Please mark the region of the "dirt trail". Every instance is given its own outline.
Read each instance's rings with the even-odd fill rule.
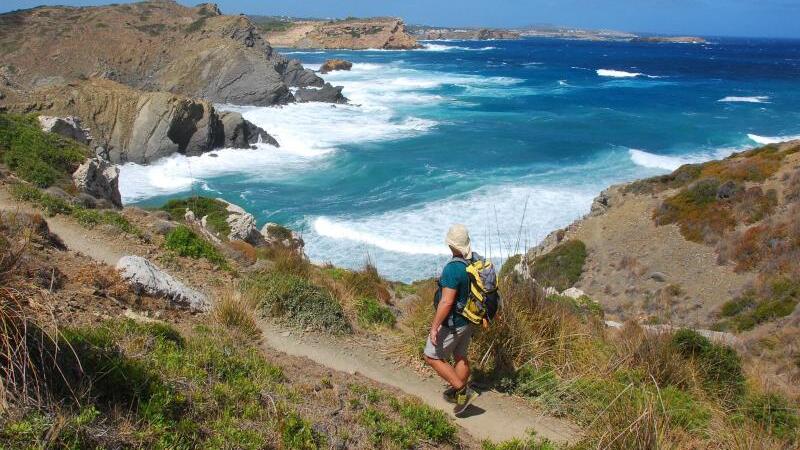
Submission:
[[[371,379],[397,388],[420,399],[430,406],[444,411],[452,416],[452,405],[442,399],[443,384],[436,379],[422,377],[411,369],[402,366],[364,345],[360,345],[352,339],[305,333],[264,322],[262,326],[265,350],[275,349],[291,355],[305,357],[319,364],[351,374],[358,373]],[[473,437],[480,440],[488,439],[497,442],[516,438],[525,439],[529,430],[535,431],[538,436],[559,443],[574,442],[579,433],[578,428],[568,421],[544,415],[521,400],[486,390],[469,409],[467,417],[454,419]]]
[[[97,261],[115,266],[117,262],[124,254],[121,250],[115,249],[113,243],[107,240],[100,242],[95,234],[77,224],[59,216],[45,218],[51,231],[60,237],[68,249],[84,254]],[[35,209],[26,204],[14,200],[5,189],[0,189],[0,210],[16,212],[35,213],[41,214],[41,211]]]

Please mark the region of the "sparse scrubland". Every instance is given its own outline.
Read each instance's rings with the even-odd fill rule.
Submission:
[[[306,333],[370,336],[369,342],[389,343],[405,361],[419,361],[432,315],[433,279],[408,285],[385,281],[368,260],[360,270],[313,265],[296,248],[258,247],[238,241],[213,242],[182,216],[188,206],[219,234],[226,235],[225,205],[213,199],[173,200],[163,207],[175,224],[162,238],[142,226],[157,213],[86,209],[40,189],[48,184],[69,188],[69,164],[58,159],[47,163],[52,177],[36,178],[18,164],[3,182],[15,199],[90,228],[102,225],[140,242],[161,263],[214,285],[214,307],[208,315],[196,315],[170,308],[163,300],[134,292],[113,269],[69,252],[40,215],[4,211],[0,216],[0,410],[0,448],[445,448],[474,447],[478,445],[445,414],[356,375],[343,374],[260,347],[261,318],[282,322]],[[605,328],[603,307],[594,298],[557,295],[542,288],[568,289],[584,278],[592,249],[580,239],[569,238],[530,261],[512,257],[500,271],[504,308],[491,327],[478,333],[471,350],[476,385],[521,397],[545,412],[578,424],[583,432],[563,448],[741,448],[788,449],[800,446],[800,420],[797,395],[766,380],[753,362],[752,349],[726,347],[688,329],[656,333],[630,320],[620,329]],[[686,239],[716,246],[721,262],[731,261],[738,270],[757,273],[754,284],[721,306],[717,328],[752,333],[793,313],[798,302],[798,206],[800,179],[796,173],[776,184],[772,177],[797,148],[767,147],[718,162],[681,168],[674,174],[628,185],[630,192],[669,193],[651,218],[662,225],[677,224]],[[789,371],[800,371],[800,359],[780,358],[800,328],[790,325],[760,341],[761,355]],[[0,157],[34,148],[44,156],[72,146],[29,132],[29,141],[13,143],[0,139]],[[533,434],[529,439],[482,445],[486,449],[561,449]],[[513,269],[524,261],[532,279]],[[681,286],[669,285],[670,296],[683,296]]]

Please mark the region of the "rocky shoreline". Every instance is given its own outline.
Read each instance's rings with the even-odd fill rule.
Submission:
[[[92,145],[99,156],[113,163],[134,162],[144,165],[171,154],[197,155],[222,147],[248,148],[257,143],[280,145],[268,132],[243,119],[239,113],[217,111],[213,104],[268,106],[307,101],[347,103],[339,88],[332,86],[299,62],[277,53],[262,36],[253,22],[244,16],[225,16],[214,3],[188,8],[171,1],[151,1],[131,4],[94,7],[40,7],[0,15],[0,111],[58,116],[75,116],[92,129]]]

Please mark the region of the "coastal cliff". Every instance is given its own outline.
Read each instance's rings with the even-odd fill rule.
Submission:
[[[393,18],[351,18],[343,20],[327,21],[320,21],[312,20],[283,22],[283,26],[277,27],[271,22],[271,30],[265,33],[266,39],[273,45],[277,47],[308,48],[337,49],[412,49],[420,47],[415,38],[408,33],[404,23],[401,19]]]
[[[132,162],[145,164],[174,153],[196,155],[221,147],[245,148],[259,142],[279,145],[268,133],[244,119],[237,113],[219,113],[211,103],[270,106],[299,101],[347,103],[340,89],[326,83],[312,71],[274,51],[247,16],[224,16],[215,4],[202,4],[191,9],[171,1],[150,1],[131,4],[94,7],[39,7],[0,15],[0,110],[58,116],[76,116],[91,128],[97,153],[114,163]]]
[[[166,91],[220,103],[258,105],[282,104],[294,101],[289,87],[322,86],[322,80],[309,71],[304,72],[298,62],[288,60],[274,51],[258,32],[254,24],[247,17],[223,15],[215,5],[205,4],[191,9],[169,1],[153,1],[131,4],[81,8],[59,7],[42,7],[0,15],[0,58],[9,78],[25,90],[91,77],[106,78],[134,88],[150,91]]]

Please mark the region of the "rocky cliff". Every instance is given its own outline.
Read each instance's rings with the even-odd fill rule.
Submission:
[[[135,88],[150,91],[166,91],[221,103],[257,105],[270,105],[290,102],[294,99],[289,87],[323,86],[322,79],[302,67],[297,61],[289,60],[275,52],[246,16],[224,16],[214,4],[203,4],[191,9],[170,1],[151,1],[139,3],[82,8],[60,7],[40,7],[0,15],[0,56],[7,81],[27,90],[89,77],[107,78]]]
[[[165,92],[149,92],[133,89],[115,82],[103,79],[91,79],[63,85],[45,87],[23,95],[9,97],[12,112],[45,114],[50,116],[75,115],[83,119],[82,123],[92,131],[92,146],[99,149],[100,156],[116,163],[132,162],[144,164],[174,153],[196,155],[221,147],[247,148],[258,141],[277,145],[276,141],[262,129],[243,119],[239,113],[229,112],[220,113],[207,101]]]
[[[266,37],[269,42],[277,47],[343,49],[411,49],[420,47],[416,39],[407,32],[403,20],[394,18],[369,18],[365,19],[351,19],[332,21],[296,21],[284,27],[267,32]]]

